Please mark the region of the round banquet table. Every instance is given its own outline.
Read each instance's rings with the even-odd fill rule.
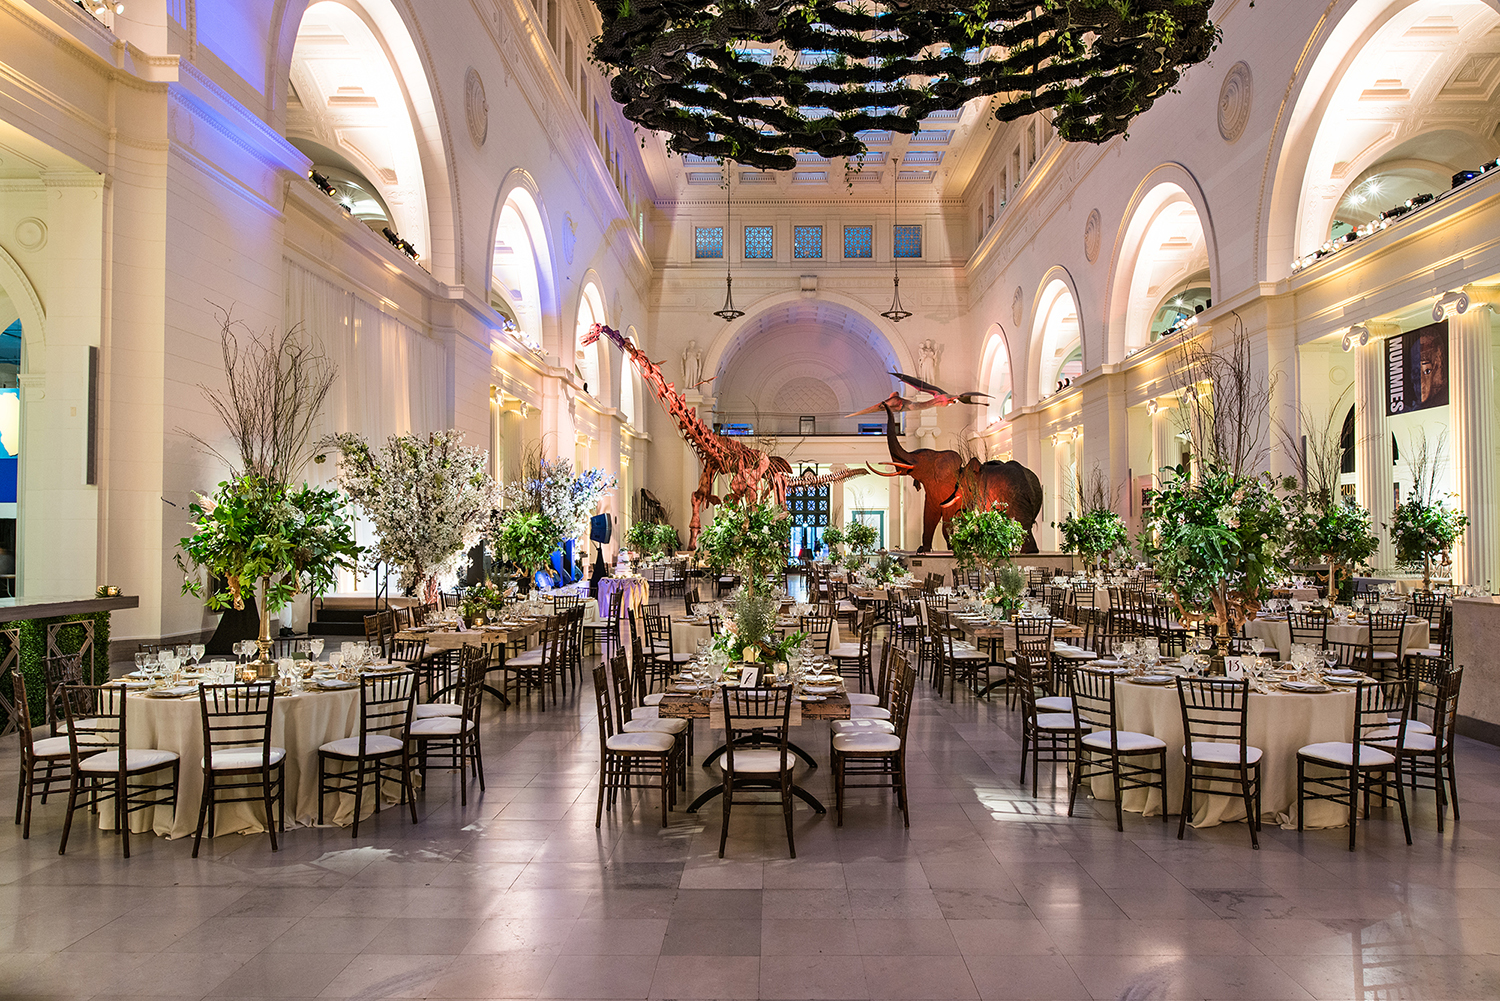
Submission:
[[[649,584],[644,576],[627,576],[623,577],[607,577],[599,579],[597,587],[597,613],[600,619],[607,619],[611,597],[615,592],[623,592],[622,607],[639,609],[647,603],[649,596]]]
[[[284,762],[286,826],[316,826],[318,811],[318,746],[354,733],[359,727],[359,685],[347,689],[291,695],[277,693],[273,710],[271,743],[288,751]],[[129,747],[154,747],[180,754],[177,809],[159,805],[131,815],[131,829],[135,834],[150,831],[171,838],[191,836],[196,830],[203,779],[203,741],[200,702],[196,694],[188,698],[152,698],[132,692],[127,701]],[[217,804],[214,835],[263,833],[266,828],[264,808],[257,802]],[[325,821],[344,827],[353,821],[353,796],[339,795],[337,807],[325,814]],[[112,812],[100,807],[100,827],[113,827]],[[386,792],[397,789],[392,782]]]
[[[1297,803],[1297,749],[1313,742],[1349,740],[1352,728],[1354,696],[1348,689],[1313,695],[1274,691],[1269,694],[1250,692],[1247,716],[1247,743],[1261,749],[1262,816],[1295,828]],[[1116,683],[1117,724],[1120,729],[1152,734],[1166,742],[1168,813],[1180,813],[1185,772],[1184,735],[1177,685],[1162,686],[1142,685],[1121,679]],[[1194,814],[1188,820],[1195,828],[1245,820],[1244,802],[1234,791],[1219,795],[1194,795]],[[1342,806],[1326,801],[1309,802],[1306,826],[1313,828],[1346,826],[1347,812]],[[1160,792],[1154,787],[1126,792],[1123,809],[1154,817],[1161,814]],[[1106,775],[1092,779],[1092,791],[1097,799],[1113,799],[1113,781]]]
[[[1245,633],[1248,638],[1260,637],[1275,647],[1281,660],[1288,660],[1290,655],[1291,639],[1289,623],[1284,619],[1262,619],[1258,618],[1245,623]],[[1403,635],[1403,650],[1425,650],[1430,645],[1430,624],[1423,618],[1408,618]],[[1347,624],[1329,625],[1326,633],[1328,641],[1349,644],[1366,644],[1369,639],[1369,628],[1367,624]]]
[[[706,617],[700,622],[674,619],[671,623],[672,653],[697,654],[699,641],[708,641],[712,639],[712,633]],[[830,651],[841,644],[841,635],[838,621],[836,617],[831,624],[830,639]],[[784,634],[796,626],[778,625],[778,632]]]

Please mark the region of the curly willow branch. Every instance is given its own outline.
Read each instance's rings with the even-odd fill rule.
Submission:
[[[727,158],[763,169],[793,169],[797,150],[831,157],[859,157],[867,149],[859,133],[878,129],[913,134],[925,117],[981,97],[997,99],[996,118],[1006,121],[1054,108],[1056,129],[1065,140],[1098,143],[1125,132],[1131,121],[1177,84],[1185,68],[1207,59],[1220,37],[1206,0],[901,0],[795,0],[704,4],[675,0],[594,0],[604,23],[591,55],[613,75],[612,95],[633,123],[668,134],[667,146],[676,152]]]

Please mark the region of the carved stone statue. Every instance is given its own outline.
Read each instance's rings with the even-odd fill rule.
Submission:
[[[692,391],[702,380],[702,357],[695,340],[690,340],[682,355],[682,361],[684,377],[683,387],[685,391]]]
[[[921,343],[917,374],[919,378],[927,382],[935,383],[937,379],[937,344],[929,337]]]

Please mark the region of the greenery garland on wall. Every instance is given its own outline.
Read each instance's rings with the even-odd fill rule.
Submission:
[[[1125,132],[1131,121],[1177,84],[1185,68],[1207,59],[1220,37],[1205,0],[987,0],[960,2],[862,0],[688,3],[655,0],[594,0],[604,23],[591,55],[612,77],[611,94],[632,122],[668,135],[667,146],[676,152],[727,158],[762,169],[793,170],[796,150],[831,157],[858,157],[867,150],[859,132],[883,129],[910,135],[933,112],[958,109],[973,98],[995,98],[995,117],[1004,122],[1052,108],[1056,130],[1065,140],[1100,143]]]

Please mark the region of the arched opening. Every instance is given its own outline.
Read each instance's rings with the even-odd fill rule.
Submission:
[[[416,250],[419,263],[431,270],[435,262],[451,267],[452,228],[447,204],[447,165],[426,75],[415,49],[396,11],[376,2],[367,7],[342,0],[320,0],[307,6],[298,27],[290,59],[286,106],[286,138],[310,159],[349,213],[376,231],[388,228]]]
[[[901,370],[891,345],[869,320],[842,305],[822,300],[798,300],[769,308],[742,323],[733,342],[722,355],[712,387],[716,398],[716,420],[742,433],[801,434],[858,433],[861,424],[885,424],[884,411],[853,417],[844,416],[882,401],[897,387],[889,372]]]
[[[1010,354],[1003,329],[996,323],[991,329],[986,341],[981,369],[981,385],[989,397],[985,411],[985,425],[993,424],[1002,420],[1014,408],[1014,391],[1010,362]]]
[[[592,281],[585,286],[581,296],[575,329],[574,346],[575,367],[584,385],[585,390],[600,400],[606,400],[607,396],[602,380],[601,354],[603,339],[592,345],[583,345],[583,339],[593,325],[607,323],[603,300],[598,288]]]
[[[543,349],[544,312],[542,296],[544,264],[550,263],[545,230],[536,202],[527,190],[517,187],[508,194],[500,212],[494,235],[489,297],[490,305],[501,315],[503,328],[528,346],[539,351]]]
[[[1178,330],[1185,321],[1212,303],[1209,245],[1204,223],[1197,206],[1181,184],[1166,181],[1153,185],[1137,201],[1122,233],[1111,292],[1111,356],[1118,359]]]
[[[1500,26],[1500,13],[1483,0],[1422,0],[1413,3],[1371,0],[1353,5],[1329,31],[1299,88],[1278,154],[1269,164],[1272,197],[1262,228],[1266,279],[1283,278],[1298,260],[1306,260],[1329,242],[1415,194],[1436,194],[1450,187],[1453,172],[1477,167],[1500,152],[1494,133],[1500,113],[1496,98],[1500,80],[1491,70],[1496,54],[1495,29]]]
[[[1044,288],[1035,313],[1035,326],[1031,342],[1038,347],[1038,398],[1058,392],[1084,371],[1084,360],[1081,325],[1076,301],[1066,283],[1061,278],[1054,278]]]

